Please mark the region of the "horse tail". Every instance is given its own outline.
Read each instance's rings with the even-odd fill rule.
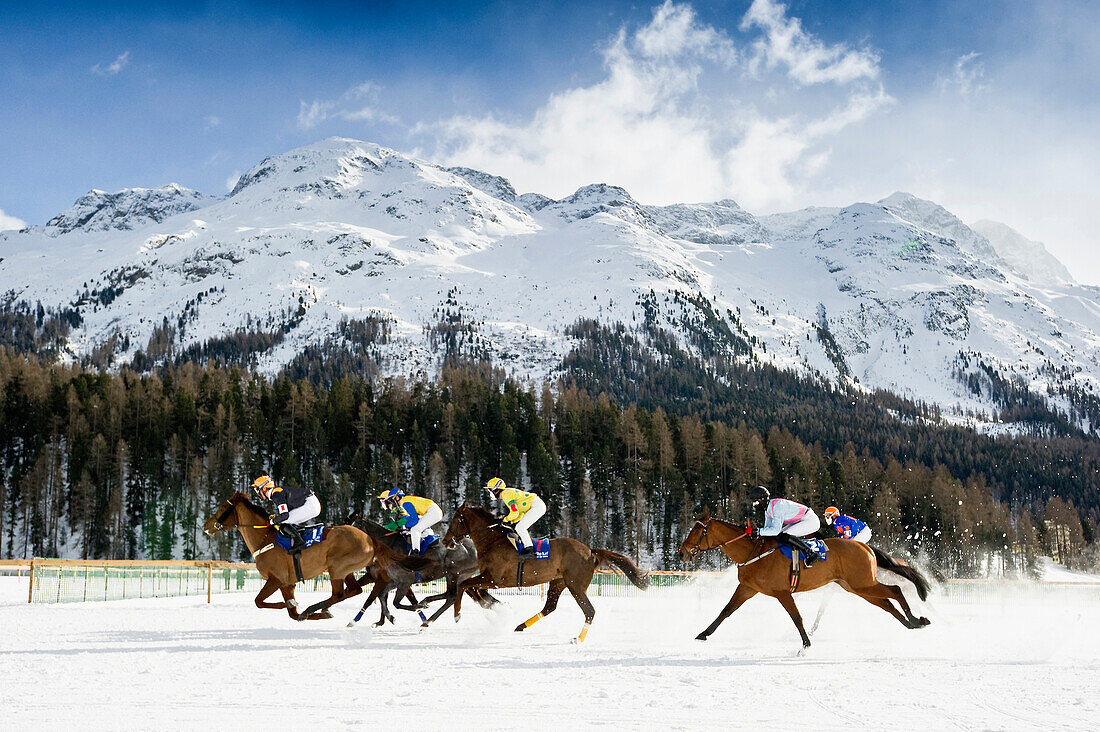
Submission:
[[[592,549],[596,562],[595,568],[599,568],[604,562],[609,562],[622,572],[637,588],[644,590],[649,587],[649,579],[648,574],[636,567],[630,559],[625,556],[609,550],[599,549]]]
[[[900,575],[914,584],[921,600],[926,600],[931,586],[921,573],[903,560],[893,558],[874,547],[869,547],[874,553],[879,568],[885,569]]]

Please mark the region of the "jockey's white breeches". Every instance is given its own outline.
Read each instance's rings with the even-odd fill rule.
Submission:
[[[797,537],[802,537],[815,533],[820,527],[820,518],[812,511],[808,511],[801,519],[796,522],[783,526],[782,532]]]
[[[442,520],[443,517],[442,512],[438,505],[433,504],[428,509],[419,519],[417,523],[409,529],[409,539],[412,550],[419,552],[422,539],[425,533],[429,531],[432,526]]]
[[[532,547],[533,543],[529,533],[529,528],[540,518],[546,513],[546,506],[540,497],[535,497],[530,508],[516,523],[514,527],[524,547]]]
[[[866,544],[869,542],[872,533],[870,527],[865,527],[859,532],[853,536],[851,540],[860,542]]]
[[[315,495],[310,495],[303,505],[288,512],[287,518],[282,522],[286,524],[299,525],[309,520],[318,517],[321,511],[321,506],[319,501]]]

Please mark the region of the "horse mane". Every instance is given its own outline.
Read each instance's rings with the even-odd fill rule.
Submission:
[[[270,513],[270,511],[260,506],[254,502],[243,492],[237,492],[238,503],[242,504],[250,510],[262,517],[266,518]]]
[[[465,508],[489,523],[495,523],[499,521],[499,518],[488,509],[484,507],[476,505],[465,504]]]

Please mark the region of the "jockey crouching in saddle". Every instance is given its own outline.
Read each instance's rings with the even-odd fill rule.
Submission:
[[[759,529],[759,536],[771,536],[797,549],[802,553],[806,568],[811,567],[817,560],[817,554],[803,538],[816,532],[820,527],[820,520],[813,510],[802,504],[788,499],[776,498],[771,500],[769,491],[763,486],[757,486],[750,495],[751,506],[750,515],[757,515],[760,506],[766,505],[764,526]]]
[[[546,511],[546,505],[536,494],[512,488],[508,488],[503,480],[495,476],[486,483],[485,488],[494,499],[501,501],[508,512],[501,520],[506,525],[510,523],[521,545],[520,555],[521,559],[533,558],[535,553],[529,529]]]
[[[431,527],[443,519],[443,515],[439,506],[433,500],[413,495],[405,495],[399,488],[393,488],[381,493],[378,497],[387,516],[384,526],[391,531],[399,531],[407,533],[412,555],[421,554],[421,546],[424,535],[430,532]]]
[[[828,506],[823,513],[826,524],[831,525],[840,538],[852,540],[865,544],[869,543],[872,533],[868,525],[862,521],[847,515],[841,514],[835,506]]]
[[[293,553],[302,551],[304,544],[299,532],[299,526],[303,523],[319,516],[321,511],[321,504],[311,490],[292,486],[277,486],[271,476],[263,475],[256,479],[252,485],[254,491],[264,499],[273,501],[277,512],[269,517],[269,523],[276,528],[277,532],[291,541],[289,552]]]

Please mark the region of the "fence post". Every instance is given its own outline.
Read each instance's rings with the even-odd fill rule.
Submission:
[[[30,586],[28,596],[28,604],[33,603],[35,571],[35,560],[33,555],[30,564],[30,573],[29,571]]]
[[[212,584],[212,563],[207,563],[207,601],[209,605],[211,602]]]

